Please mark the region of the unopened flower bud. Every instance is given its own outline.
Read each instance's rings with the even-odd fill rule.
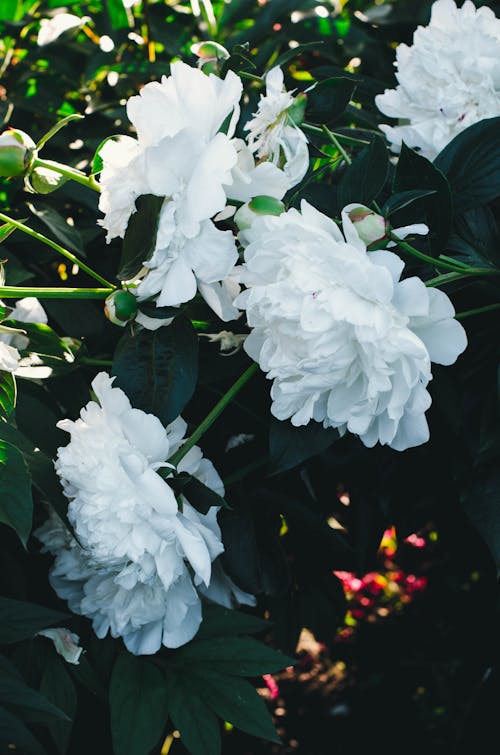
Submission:
[[[359,206],[348,212],[348,216],[355,226],[358,235],[363,242],[368,246],[376,242],[381,241],[387,236],[387,224],[385,218],[375,213],[367,207]]]
[[[9,129],[0,135],[0,177],[16,177],[24,174],[31,163],[34,151],[36,145],[28,135],[22,131],[17,129]]]
[[[230,55],[227,49],[218,43],[211,41],[207,41],[191,45],[191,52],[199,58],[203,60],[209,60],[213,59],[218,60],[224,60],[229,59]]]
[[[191,52],[199,58],[198,65],[206,74],[214,73],[216,75],[220,73],[220,65],[222,61],[227,60],[230,56],[228,50],[218,43],[211,41],[196,43],[191,46]]]
[[[287,113],[288,119],[291,124],[296,126],[300,126],[303,122],[305,117],[305,113],[307,104],[307,95],[304,93],[299,93],[294,99],[293,104],[288,108]]]
[[[104,310],[106,317],[114,324],[123,327],[131,320],[135,317],[138,307],[136,297],[128,291],[124,290],[118,290],[109,295],[105,301]]]
[[[272,215],[276,216],[282,214],[285,210],[284,204],[279,200],[273,197],[262,195],[254,198],[239,208],[234,217],[236,224],[240,230],[246,230],[251,226],[257,216],[262,215]]]

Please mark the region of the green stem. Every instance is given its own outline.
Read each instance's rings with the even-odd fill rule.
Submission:
[[[54,161],[37,158],[33,161],[32,168],[44,168],[58,173],[69,179],[79,183],[97,192],[101,192],[101,188],[93,176],[88,176],[83,172],[78,170]]]
[[[40,151],[49,140],[63,128],[70,123],[76,120],[80,120],[84,118],[84,115],[74,113],[64,118],[53,126],[49,130],[46,134],[41,137],[36,146],[37,151]]]
[[[330,133],[334,135],[339,142],[343,142],[347,143],[367,145],[370,144],[370,141],[342,134],[338,132],[330,131]],[[305,122],[304,122],[299,126],[303,131],[322,136],[324,133],[323,128],[321,128]]]
[[[212,425],[222,412],[235,396],[258,370],[258,365],[254,362],[235,382],[228,390],[186,441],[167,461],[176,467],[182,459]]]
[[[237,71],[238,75],[242,78],[258,82],[262,84],[264,83],[264,78],[244,71]]]
[[[493,270],[489,268],[481,269],[475,269],[472,268],[467,271],[453,272],[448,273],[437,276],[424,282],[427,287],[433,287],[471,277],[482,276],[499,275],[500,271]]]
[[[458,313],[455,315],[455,319],[460,320],[477,314],[481,314],[487,312],[499,309],[500,307],[500,303],[496,303],[494,304],[488,305],[481,307],[465,311],[465,312]]]
[[[432,266],[456,272],[462,271],[463,272],[470,270],[472,268],[463,268],[461,264],[459,265],[437,258],[432,257],[418,250],[406,242],[399,239],[395,234],[391,233],[390,237],[397,245],[399,247],[413,256],[432,265]]]
[[[337,150],[342,156],[348,166],[352,165],[352,160],[348,153],[344,149],[337,138],[335,134],[329,130],[327,126],[323,124],[321,130],[323,133],[336,148]]]
[[[50,288],[42,287],[28,287],[6,286],[0,286],[0,298],[6,299],[17,298],[35,297],[39,299],[60,299],[64,298],[73,299],[105,299],[115,289],[105,288],[79,288],[57,287]]]
[[[84,263],[73,254],[55,242],[25,225],[21,222],[13,219],[0,212],[0,219],[35,239],[47,245],[69,260],[74,264],[78,265],[78,267],[100,283],[114,290],[116,287]]]

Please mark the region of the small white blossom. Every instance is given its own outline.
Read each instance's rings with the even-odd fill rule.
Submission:
[[[80,27],[90,20],[88,16],[79,17],[73,14],[62,12],[49,19],[42,19],[40,22],[40,27],[37,39],[37,45],[42,46],[50,44],[57,40],[64,32]]]
[[[23,333],[15,329],[0,326],[0,370],[15,373],[19,368],[21,357],[18,350],[26,349],[29,343],[29,338]],[[37,299],[33,297],[28,297],[18,301],[12,311],[8,316],[8,319],[29,323],[47,323],[47,316],[43,308]],[[1,301],[0,305],[5,305]]]
[[[418,148],[424,156],[432,160],[457,134],[480,120],[500,115],[500,22],[491,9],[485,6],[478,8],[469,0],[458,9],[454,0],[437,0],[432,7],[431,21],[427,27],[418,27],[413,37],[413,45],[400,44],[396,51],[396,60],[398,87],[389,89],[374,99],[381,113],[400,120],[400,126],[381,126],[395,152],[399,152],[402,142],[413,148]]]
[[[71,434],[71,442],[58,450],[56,469],[69,502],[68,518],[78,539],[74,540],[54,516],[37,532],[37,536],[56,558],[50,577],[52,586],[74,612],[91,617],[96,635],[103,638],[109,630],[113,637],[122,636],[126,646],[133,654],[152,654],[162,646],[177,647],[189,641],[197,631],[201,620],[201,607],[198,588],[210,586],[213,562],[223,550],[215,506],[205,515],[201,514],[182,496],[180,509],[174,491],[157,471],[167,466],[166,459],[179,448],[184,439],[186,424],[180,417],[165,429],[156,417],[133,408],[122,390],[112,387],[113,379],[101,372],[91,384],[99,402],[89,401],[77,421],[63,420],[57,425]],[[224,491],[222,481],[213,466],[195,445],[178,464],[178,472],[187,472],[221,495]]]
[[[285,90],[283,72],[278,66],[269,71],[266,77],[266,95],[261,96],[257,111],[252,119],[244,127],[249,133],[249,145],[259,158],[269,160],[274,164],[283,168],[288,180],[287,190],[299,183],[307,171],[309,164],[309,155],[306,135],[297,126],[290,122],[289,112],[296,100],[292,93]],[[264,191],[260,194],[269,193]]]
[[[426,386],[431,378],[431,361],[450,365],[466,347],[465,331],[453,317],[453,306],[445,294],[435,289],[429,289],[416,277],[399,281],[404,264],[396,254],[383,250],[368,252],[347,213],[342,212],[343,234],[334,222],[303,200],[300,213],[295,208],[279,216],[260,216],[240,237],[246,248],[240,279],[248,288],[235,301],[235,305],[245,309],[251,331],[244,348],[274,382],[271,391],[273,415],[282,420],[290,418],[295,426],[307,425],[312,420],[359,435],[364,444],[370,447],[379,442],[401,450],[426,442],[429,436],[425,413],[431,402]]]
[[[57,653],[63,657],[67,662],[73,665],[78,665],[83,649],[79,644],[80,639],[79,636],[64,628],[49,628],[38,632],[36,636],[42,636],[52,640]]]

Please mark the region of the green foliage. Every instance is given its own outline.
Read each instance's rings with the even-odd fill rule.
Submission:
[[[33,503],[31,493],[31,479],[29,469],[23,456],[19,449],[7,442],[0,440],[0,522],[9,526],[16,531],[22,541],[25,545],[31,532]]]
[[[429,279],[452,271],[441,263],[487,269],[488,276],[449,279],[446,290],[459,313],[491,307],[492,311],[463,319],[470,345],[453,370],[433,370],[430,443],[400,454],[382,448],[366,449],[354,438],[312,422],[304,428],[269,417],[269,383],[257,374],[226,408],[222,419],[200,441],[225,483],[224,499],[187,472],[165,474],[178,496],[183,495],[203,515],[217,505],[225,550],[220,561],[238,588],[257,594],[257,607],[238,611],[204,602],[201,628],[189,644],[148,657],[132,657],[118,637],[97,640],[87,618],[66,612],[47,581],[51,559],[32,535],[50,508],[67,524],[67,502],[53,464],[57,448],[68,441],[55,424],[66,416],[74,420],[91,397],[89,384],[98,370],[110,370],[134,407],[155,414],[165,426],[182,414],[193,431],[248,366],[248,358],[238,350],[222,352],[212,336],[226,329],[240,337],[249,333],[244,318],[224,324],[200,297],[179,307],[156,307],[154,300],[138,303],[143,315],[174,319],[170,325],[151,332],[132,322],[124,332],[104,319],[101,300],[45,299],[49,326],[10,320],[12,300],[3,298],[2,324],[22,330],[30,343],[21,353],[33,371],[30,377],[0,371],[0,646],[0,755],[16,750],[25,755],[83,755],[100,747],[107,755],[158,755],[164,738],[176,729],[190,755],[217,755],[232,748],[223,721],[274,745],[280,743],[265,702],[250,680],[291,666],[301,628],[307,627],[319,642],[343,655],[335,637],[346,613],[345,595],[334,572],[374,570],[383,531],[395,523],[399,539],[431,526],[450,549],[461,525],[490,583],[481,608],[493,604],[500,561],[498,396],[500,269],[500,118],[487,119],[463,131],[432,162],[404,144],[397,159],[389,153],[378,126],[388,120],[375,109],[374,96],[394,84],[394,42],[409,41],[417,23],[428,23],[431,0],[372,4],[359,0],[335,4],[300,1],[213,0],[215,25],[204,9],[195,17],[190,4],[150,0],[126,9],[121,1],[0,0],[1,131],[15,125],[45,143],[43,155],[97,179],[104,165],[100,153],[107,140],[134,135],[123,104],[146,83],[167,74],[174,58],[197,65],[191,46],[212,37],[229,50],[229,59],[217,63],[221,75],[234,70],[245,84],[244,120],[256,111],[266,72],[281,65],[287,89],[305,95],[304,131],[309,141],[311,161],[306,177],[283,198],[285,208],[298,207],[303,197],[338,222],[342,208],[352,202],[365,204],[388,219],[392,227],[426,222],[431,233],[410,242],[423,255],[418,258],[398,249],[406,264],[404,275]],[[36,172],[27,178],[0,181],[0,210],[63,245],[109,281],[130,281],[154,251],[163,197],[139,196],[124,238],[105,245],[96,191],[66,177],[49,186]],[[485,668],[496,665],[496,644],[483,639],[489,619],[481,625],[461,592],[453,605],[467,638],[482,636],[474,661],[480,672],[455,708],[436,704],[444,683],[439,641],[416,619],[425,648],[409,659],[416,677],[405,681],[413,705],[432,707],[436,732],[446,719],[458,729]],[[53,250],[1,221],[0,238],[5,286],[89,287],[89,275]],[[78,633],[85,651],[78,665],[69,665],[37,631],[63,624]],[[36,44],[40,21],[61,10],[90,18],[83,28],[69,30],[46,47]],[[385,656],[393,674],[396,663],[378,625],[377,644],[358,663],[362,668]],[[440,564],[443,594],[460,580],[445,556]],[[455,687],[465,688],[465,664],[461,656],[453,668]],[[105,53],[98,41],[107,35],[115,46]],[[251,745],[255,752],[270,752],[262,742]],[[217,224],[222,229],[233,227],[228,219]]]
[[[126,755],[141,755],[151,750],[158,742],[165,727],[168,709],[168,701],[165,680],[160,670],[143,658],[124,653],[118,657],[113,668],[110,687],[111,726],[115,753]]]
[[[155,414],[165,425],[171,422],[181,413],[193,394],[197,379],[197,358],[198,344],[195,330],[187,318],[180,316],[175,319],[171,326],[153,331],[137,328],[134,332],[126,333],[116,348],[113,366],[113,373],[116,377],[116,384],[125,391],[133,406],[147,412]]]

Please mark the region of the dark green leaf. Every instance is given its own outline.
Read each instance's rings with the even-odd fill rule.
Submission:
[[[184,311],[184,307],[158,307],[155,302],[150,301],[140,302],[138,306],[139,310],[145,315],[152,318],[172,318],[176,317]]]
[[[198,667],[189,671],[193,687],[219,717],[249,734],[277,743],[282,743],[275,729],[266,705],[253,686],[246,680],[210,671]]]
[[[75,687],[63,661],[54,653],[47,657],[43,672],[40,689],[43,695],[61,710],[65,712],[71,720],[75,716],[77,704],[77,696]],[[67,751],[72,729],[72,720],[68,721],[54,721],[47,724],[59,754],[64,755]]]
[[[60,709],[51,703],[46,697],[27,685],[15,667],[3,657],[0,660],[0,703],[8,708],[14,707],[14,712],[25,720],[36,722],[44,722],[56,720],[69,720],[66,714]]]
[[[0,441],[0,521],[15,530],[25,546],[32,527],[33,503],[31,489],[31,479],[28,467],[22,453],[13,445],[4,441]]]
[[[182,472],[174,477],[168,477],[168,482],[176,494],[182,494],[195,509],[203,514],[207,514],[209,510],[212,506],[227,506],[225,499],[196,478],[184,472]]]
[[[143,263],[150,259],[154,251],[158,229],[159,215],[164,198],[149,194],[138,197],[136,201],[137,211],[130,217],[123,242],[121,259],[117,276],[122,281],[130,280],[141,270]]]
[[[49,355],[64,359],[66,355],[72,360],[72,355],[67,345],[59,335],[48,325],[41,323],[23,322],[10,319],[6,319],[3,324],[8,327],[12,327],[23,331],[29,339],[29,343],[26,349],[27,351],[45,355]]]
[[[436,193],[436,189],[432,189],[428,190],[417,190],[405,191],[392,195],[382,207],[382,212],[386,217],[390,216],[393,212],[403,209],[419,199],[432,195]]]
[[[0,644],[7,644],[17,642],[32,637],[40,630],[55,625],[68,618],[68,615],[36,604],[16,600],[0,596]]]
[[[8,418],[12,413],[15,407],[16,401],[16,383],[13,374],[5,371],[0,371],[0,418]]]
[[[200,628],[196,636],[197,640],[244,634],[253,634],[268,630],[272,626],[271,622],[265,620],[255,616],[213,605],[203,605],[203,620]]]
[[[333,77],[319,82],[311,91],[307,93],[308,98],[307,105],[307,117],[314,122],[328,124],[337,119],[341,116],[351,99],[356,86],[356,80],[351,78],[343,77]]]
[[[432,190],[436,193],[414,201],[410,208],[406,208],[397,212],[391,221],[395,227],[422,221],[428,224],[430,230],[429,243],[434,255],[442,252],[450,233],[452,217],[452,200],[449,185],[445,175],[434,165],[428,160],[403,144],[394,179],[393,192],[398,194],[403,192],[417,190]]]
[[[106,7],[109,15],[111,26],[115,30],[126,28],[129,26],[128,16],[124,7],[122,0],[105,0]]]
[[[192,755],[219,755],[221,750],[220,724],[216,716],[208,705],[205,699],[191,682],[189,678],[179,674],[169,673],[168,677],[169,689],[169,712],[175,727],[179,730],[182,742]]]
[[[118,658],[113,669],[110,686],[111,728],[114,752],[118,755],[145,755],[159,742],[166,724],[168,712],[168,706],[166,682],[160,670],[147,660],[124,652]]]
[[[313,52],[317,50],[321,50],[321,47],[324,43],[320,40],[315,41],[298,45],[288,50],[281,55],[272,63],[272,67],[282,67],[291,60],[292,60],[302,55],[307,52]]]
[[[387,150],[382,139],[375,136],[370,144],[361,151],[346,169],[340,181],[338,188],[338,201],[340,209],[353,202],[368,205],[378,196],[385,184],[389,165]]]
[[[195,664],[198,669],[208,669],[226,674],[240,676],[258,676],[268,673],[273,673],[295,664],[294,660],[250,637],[226,637],[201,640],[196,639],[176,652],[174,659],[175,665],[188,665]]]
[[[32,202],[27,205],[31,211],[52,233],[61,244],[67,249],[72,252],[84,255],[83,245],[80,233],[77,228],[70,226],[59,212],[50,206],[37,202]]]
[[[459,213],[471,208],[487,204],[500,195],[500,117],[483,120],[471,126],[456,136],[435,159],[434,163],[447,177],[453,192],[455,211]]]
[[[332,428],[326,429],[316,422],[303,427],[294,427],[291,422],[272,419],[270,425],[269,443],[272,469],[274,473],[279,473],[295,467],[310,458],[328,449],[339,437],[338,431]]]
[[[118,344],[113,364],[113,374],[117,376],[116,385],[124,390],[133,406],[155,415],[166,425],[175,419],[182,411],[192,396],[196,385],[198,365],[198,342],[195,330],[189,320],[182,316],[176,318],[170,326],[151,331],[138,328],[134,334],[126,333]]]
[[[0,744],[5,746],[5,751],[3,748],[1,753],[14,752],[23,753],[23,755],[45,755],[45,751],[21,720],[5,709],[0,706]],[[11,749],[13,745],[16,749]]]
[[[465,511],[486,543],[493,557],[497,571],[497,575],[500,575],[500,509],[499,505],[500,493],[500,470],[496,465],[488,470],[482,469],[471,486],[470,491],[463,501]]]

